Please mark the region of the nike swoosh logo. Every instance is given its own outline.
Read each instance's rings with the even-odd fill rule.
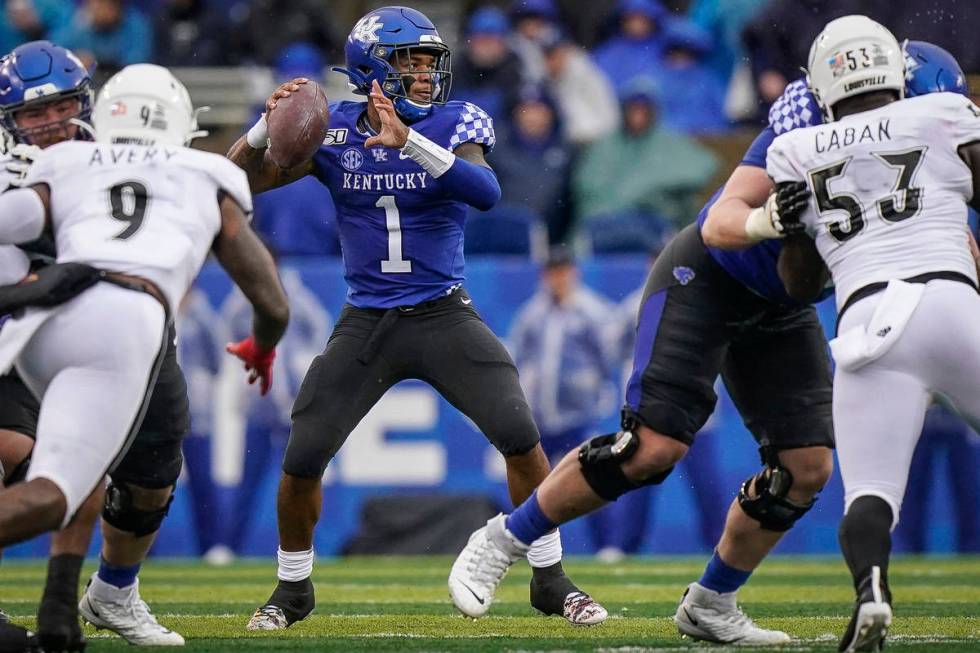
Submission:
[[[692,625],[698,626],[699,625],[697,619],[693,617],[689,611],[686,608],[682,607],[682,609],[688,618]]]
[[[101,618],[101,616],[99,612],[95,609],[90,600],[86,598],[86,600],[87,606],[94,616]]]
[[[472,303],[472,299],[462,298],[461,297],[461,301],[464,305],[468,305]]]
[[[463,583],[460,583],[463,587],[467,589],[481,605],[484,605],[485,599],[481,597],[473,590],[467,585]]]

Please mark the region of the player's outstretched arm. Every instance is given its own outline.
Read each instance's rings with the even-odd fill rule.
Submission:
[[[284,169],[276,165],[268,155],[268,131],[265,114],[275,109],[278,100],[288,96],[294,91],[298,90],[299,85],[307,82],[306,78],[297,78],[279,86],[267,100],[265,105],[266,111],[255,125],[232,145],[226,156],[246,172],[252,192],[256,194],[291,183],[311,173],[312,169],[312,161],[308,161],[294,168]]]
[[[740,165],[733,172],[727,181],[720,196],[710,208],[702,228],[702,237],[706,245],[723,249],[744,249],[757,243],[758,239],[750,236],[746,229],[746,223],[751,212],[764,206],[767,199],[774,189],[774,184],[764,168],[750,165]]]
[[[265,350],[273,349],[282,336],[288,323],[289,315],[288,301],[282,285],[272,256],[251,228],[241,207],[230,196],[224,195],[220,202],[222,221],[221,229],[213,244],[212,249],[218,261],[252,305],[254,311],[253,332],[256,345]]]

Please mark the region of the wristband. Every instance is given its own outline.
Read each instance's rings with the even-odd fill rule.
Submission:
[[[409,130],[406,143],[400,150],[403,154],[416,162],[434,178],[438,178],[447,172],[456,160],[455,154],[433,142],[414,130]]]
[[[258,120],[249,130],[246,134],[246,141],[249,146],[256,150],[266,149],[268,146],[268,125],[265,112],[263,113]]]
[[[776,229],[771,218],[771,214],[775,209],[775,196],[771,195],[763,206],[750,211],[746,219],[745,226],[745,232],[748,238],[755,242],[759,242],[763,240],[782,238],[784,235]]]

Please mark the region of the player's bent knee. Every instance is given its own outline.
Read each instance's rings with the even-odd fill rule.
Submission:
[[[636,456],[641,449],[641,439],[630,430],[594,437],[586,442],[580,447],[578,455],[582,473],[586,481],[596,494],[607,501],[614,501],[624,494],[640,487],[662,483],[669,475],[674,467],[655,469],[647,468],[640,478],[631,478],[624,472],[623,465]]]
[[[117,529],[141,537],[155,533],[168,513],[173,499],[172,487],[163,490],[136,488],[125,483],[110,482],[106,490],[102,516],[105,522]]]
[[[763,449],[763,456],[765,467],[762,471],[746,480],[741,486],[737,500],[743,512],[751,518],[759,522],[763,529],[778,532],[786,532],[812,508],[816,500],[815,494],[822,486],[822,482],[806,500],[795,500],[789,496],[791,490],[796,484],[794,473],[782,465],[778,456],[775,452]],[[813,471],[811,482],[821,476],[822,472]]]
[[[828,481],[833,471],[833,454],[831,449],[820,446],[784,451],[780,452],[779,457],[782,466],[792,474],[793,482],[791,490],[791,498],[804,501],[808,500],[821,491]]]

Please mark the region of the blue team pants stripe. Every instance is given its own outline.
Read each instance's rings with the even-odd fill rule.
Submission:
[[[638,410],[642,395],[642,380],[643,374],[651,358],[655,340],[661,319],[668,289],[664,289],[650,295],[643,304],[640,311],[635,344],[633,369],[626,389],[626,402],[634,411]]]

